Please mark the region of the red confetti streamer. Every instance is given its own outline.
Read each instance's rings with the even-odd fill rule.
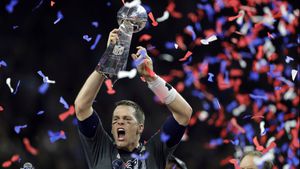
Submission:
[[[105,80],[105,83],[108,90],[107,91],[108,94],[110,95],[115,94],[116,91],[112,88],[112,81],[110,79],[106,79],[108,80]]]
[[[298,133],[298,129],[300,128],[295,128],[291,130],[292,138],[291,144],[296,148],[299,148]]]
[[[229,162],[234,165],[234,168],[236,169],[240,169],[240,165],[239,167],[238,162],[236,159],[230,159]]]
[[[2,167],[5,168],[7,168],[11,166],[12,162],[10,161],[6,161],[2,163]]]
[[[260,145],[258,141],[256,136],[253,138],[253,142],[256,147],[256,150],[262,152],[264,149],[264,147]]]
[[[188,51],[183,58],[179,59],[179,61],[183,61],[188,60],[186,59],[192,55],[192,52],[190,51]]]
[[[18,161],[20,158],[18,154],[16,154],[12,156],[11,161],[14,162]]]
[[[50,5],[52,6],[50,7],[53,7],[55,3],[54,1],[51,1]]]
[[[177,35],[176,38],[176,43],[180,49],[184,50],[188,49],[187,48],[184,42],[183,36],[179,35]]]
[[[175,4],[173,1],[171,1],[166,8],[166,10],[170,13],[172,17],[177,18],[177,19],[182,18],[182,14],[176,11],[175,10],[176,5]]]
[[[155,72],[152,70],[147,66],[145,66],[145,70],[149,73],[150,77],[154,77],[155,76]],[[145,61],[147,61],[146,59]]]
[[[239,15],[228,17],[228,21],[232,21],[242,16],[244,14],[242,13],[237,14]]]
[[[143,34],[141,37],[140,35],[139,42],[144,41],[148,41],[153,38],[152,37],[152,36],[148,34]]]
[[[0,108],[0,112],[4,111],[4,109],[1,105]]]
[[[184,90],[185,86],[183,82],[178,82],[176,86],[177,87],[175,87],[178,92],[182,92]]]
[[[263,47],[261,44],[258,48],[258,51],[256,57],[258,60],[262,58],[264,53],[263,52]]]
[[[268,32],[267,33],[267,34],[270,39],[274,39],[274,36]]]
[[[152,12],[151,11],[148,15],[150,18],[152,22],[152,25],[156,27],[158,24],[159,23],[155,20]]]
[[[275,148],[277,146],[275,142],[272,142],[267,148],[262,151],[263,154],[267,153],[269,150]]]
[[[64,121],[68,116],[73,115],[74,115],[75,111],[74,107],[75,106],[71,105],[68,111],[65,112],[60,114],[59,117],[60,121]]]
[[[27,151],[33,155],[37,155],[38,154],[38,150],[36,148],[32,147],[28,138],[23,138],[23,144],[24,144]]]
[[[232,118],[231,121],[230,121],[232,125],[238,129],[241,133],[245,133],[245,129],[238,124],[236,118]]]

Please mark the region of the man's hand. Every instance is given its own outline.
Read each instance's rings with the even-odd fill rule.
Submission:
[[[133,54],[131,55],[134,61],[137,68],[138,72],[145,80],[149,82],[154,80],[156,79],[155,74],[153,70],[153,63],[151,59],[148,55],[146,49],[140,46],[137,47],[138,50],[136,54]]]
[[[116,41],[119,41],[119,35],[118,35],[120,30],[118,29],[114,29],[110,32],[109,37],[107,43],[107,48],[110,44],[114,45],[118,42]]]

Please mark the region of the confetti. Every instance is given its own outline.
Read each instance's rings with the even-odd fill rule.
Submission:
[[[220,104],[217,98],[213,98],[213,105],[215,109],[216,110],[222,109],[221,108]]]
[[[259,151],[263,151],[264,149],[264,147],[260,145],[258,141],[256,135],[253,139],[253,142],[256,147],[256,150]]]
[[[69,109],[69,105],[68,104],[61,95],[59,102],[64,105],[65,110],[66,109]]]
[[[53,1],[52,2],[51,0],[50,5],[52,8],[55,4],[55,2]]]
[[[117,77],[118,75],[118,79],[120,79],[128,77],[130,79],[134,78],[137,74],[137,70],[136,69],[132,69],[129,71],[119,71]]]
[[[21,129],[26,128],[27,128],[27,125],[26,124],[24,125],[15,126],[14,129],[17,134],[19,134]]]
[[[237,169],[241,169],[239,165],[238,166],[238,161],[235,159],[230,159],[229,162],[234,165],[234,168]]]
[[[15,90],[13,94],[15,95],[17,92],[20,84],[20,80],[19,80],[16,86]]]
[[[294,59],[292,57],[288,56],[286,56],[285,62],[287,63],[291,63],[289,62],[294,61]]]
[[[92,39],[92,37],[90,37],[87,35],[83,35],[83,39],[87,41],[88,42],[90,42]]]
[[[115,94],[116,91],[111,87],[113,87],[112,82],[110,79],[106,79],[108,80],[105,80],[105,82],[107,89],[107,93],[110,95]]]
[[[7,63],[3,60],[1,60],[0,63],[0,67],[3,67],[1,66],[7,67]]]
[[[11,93],[15,92],[14,91],[14,90],[11,86],[11,78],[7,78],[6,80],[6,84],[7,84],[9,88]]]
[[[166,142],[170,139],[170,136],[163,132],[161,132],[160,137],[161,142],[165,143]]]
[[[208,79],[209,82],[213,82],[213,80],[214,74],[212,73],[208,73],[209,76]]]
[[[167,11],[164,11],[163,16],[160,17],[155,20],[158,22],[162,22],[168,19],[170,15],[171,14]]]
[[[262,121],[260,123],[260,134],[261,136],[266,134],[266,133],[265,126],[264,128],[265,123],[266,122]]]
[[[215,35],[210,36],[209,38],[205,39],[201,39],[201,43],[204,45],[207,45],[212,42],[216,40],[217,40],[217,36]]]
[[[18,4],[19,0],[10,0],[10,3],[6,5],[6,11],[9,13],[13,13],[14,9],[14,7]]]
[[[92,24],[92,27],[93,25],[96,29],[99,25],[100,24],[96,21],[94,21],[90,24]]]
[[[141,155],[134,153],[131,154],[131,157],[139,160],[145,160],[149,157],[150,153],[148,152],[146,152],[142,155]]]
[[[292,69],[291,73],[292,77],[293,82],[294,81],[297,75],[298,71],[296,69]]]
[[[139,0],[134,0],[130,2],[126,2],[124,5],[125,7],[132,8],[133,7],[141,4],[141,1]],[[124,1],[123,0],[123,2],[124,2]]]
[[[23,144],[25,145],[25,149],[30,153],[33,155],[37,155],[38,154],[38,150],[35,148],[31,146],[29,139],[25,137],[24,139],[23,137]]]
[[[98,34],[94,42],[94,44],[89,48],[92,50],[94,50],[96,47],[101,38],[101,34]]]
[[[45,111],[39,111],[37,114],[37,115],[41,115],[44,114]]]
[[[179,59],[179,61],[186,61],[188,57],[189,58],[193,53],[190,51],[188,51],[183,58]]]
[[[152,39],[152,36],[148,34],[142,34],[144,35],[140,36],[139,41],[140,42],[144,41],[148,41]]]
[[[56,24],[61,21],[64,17],[61,11],[58,11],[57,14],[57,18],[54,22],[54,24]]]
[[[192,26],[189,25],[185,27],[185,31],[186,33],[191,35],[193,40],[197,39],[196,38],[196,34]]]
[[[152,26],[156,27],[157,25],[158,27],[158,22],[155,20],[152,12],[151,11],[148,15],[152,22],[152,24],[151,22]]]
[[[4,111],[4,109],[0,104],[0,112]]]
[[[62,139],[66,140],[66,136],[64,131],[62,130],[58,132],[54,132],[50,130],[48,132],[49,139],[50,137],[50,142],[53,143],[60,139]]]
[[[260,95],[249,94],[250,98],[255,99],[269,100],[267,99],[269,98],[265,95],[262,96]]]
[[[58,117],[60,121],[64,121],[66,119],[70,116],[75,114],[75,109],[73,105],[72,105],[68,108],[70,109],[65,112],[60,114]]]
[[[43,3],[43,0],[40,0],[39,4],[34,8],[33,9],[32,11],[34,11],[40,7]]]
[[[55,81],[51,80],[49,80],[49,77],[44,75],[40,69],[37,73],[43,78],[43,82],[46,83],[56,84],[55,83]]]
[[[49,84],[47,83],[43,83],[39,88],[38,90],[40,92],[38,93],[45,94],[49,87]]]

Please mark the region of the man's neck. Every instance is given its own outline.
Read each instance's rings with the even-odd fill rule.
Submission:
[[[127,147],[120,148],[120,149],[125,151],[132,152],[136,147],[138,150],[139,144],[139,142],[135,143],[137,144],[131,145]]]

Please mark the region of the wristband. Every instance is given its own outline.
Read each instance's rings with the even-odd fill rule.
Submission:
[[[156,76],[157,76],[156,80],[150,82],[146,82],[148,83],[148,86],[153,92],[161,101],[162,103],[169,104],[173,101],[175,100],[177,92],[171,85],[161,78],[159,76],[155,75]]]

